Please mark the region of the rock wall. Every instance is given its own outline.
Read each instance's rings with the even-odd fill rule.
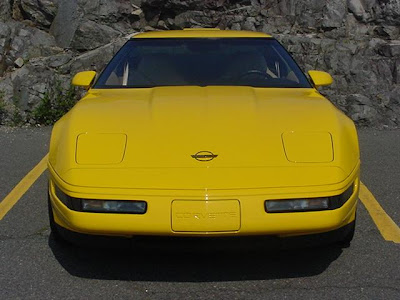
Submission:
[[[79,71],[91,69],[99,71],[132,33],[139,31],[177,29],[188,27],[219,27],[223,29],[254,30],[270,33],[279,39],[295,57],[304,70],[317,69],[329,71],[336,81],[331,87],[322,90],[338,107],[344,111],[360,125],[382,127],[398,127],[400,123],[400,0],[164,0],[0,0],[0,123],[12,123],[15,115],[19,115],[21,120],[32,123],[31,112],[40,102],[46,92],[57,80],[67,86],[72,75]]]

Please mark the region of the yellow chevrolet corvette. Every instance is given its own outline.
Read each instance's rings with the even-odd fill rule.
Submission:
[[[332,84],[332,76],[322,71],[310,71],[307,77],[280,43],[269,35],[255,32],[194,29],[188,30],[143,33],[133,36],[119,51],[99,76],[92,70],[75,74],[71,84],[87,88],[87,94],[53,127],[49,158],[49,214],[53,236],[65,236],[65,232],[82,234],[131,237],[138,236],[218,237],[231,236],[275,236],[285,238],[290,236],[335,234],[335,241],[348,244],[354,233],[359,186],[360,162],[357,133],[353,122],[317,91],[318,87]]]

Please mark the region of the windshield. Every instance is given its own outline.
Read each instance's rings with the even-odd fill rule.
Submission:
[[[268,38],[223,38],[213,39],[209,38],[147,39],[132,39],[126,43],[110,62],[95,84],[94,88],[141,88],[165,86],[235,86],[309,88],[310,84],[303,73],[288,53],[276,40]]]

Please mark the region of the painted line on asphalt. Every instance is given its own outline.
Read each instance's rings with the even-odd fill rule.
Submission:
[[[400,243],[400,229],[397,225],[384,210],[377,200],[365,185],[361,181],[360,189],[359,198],[366,208],[381,234],[386,241],[392,241],[396,243]]]
[[[4,219],[3,218],[36,181],[40,176],[47,168],[48,154],[47,154],[14,188],[0,203],[0,220]]]

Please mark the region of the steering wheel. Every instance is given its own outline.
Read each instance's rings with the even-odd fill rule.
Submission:
[[[269,79],[273,78],[267,73],[259,70],[254,69],[252,70],[247,71],[244,73],[240,74],[237,78],[237,79],[241,79],[248,76],[255,75],[263,78],[264,79]]]

